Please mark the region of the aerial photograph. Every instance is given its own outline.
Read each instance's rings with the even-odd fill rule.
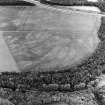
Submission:
[[[105,1],[103,0],[0,0],[0,105],[105,105]]]

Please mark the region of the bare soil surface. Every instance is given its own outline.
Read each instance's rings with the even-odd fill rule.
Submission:
[[[100,41],[97,34],[101,24],[101,17],[96,15],[95,16],[91,14],[81,13],[77,12],[79,13],[71,12],[69,14],[70,9],[66,11],[68,12],[63,13],[62,11],[57,11],[57,9],[53,10],[49,8],[43,8],[39,6],[34,6],[36,7],[21,7],[15,8],[11,7],[3,8],[1,10],[1,25],[2,23],[1,29],[3,32],[3,36],[17,64],[20,71],[25,71],[26,69],[30,69],[30,70],[34,68],[37,71],[55,70],[61,70],[65,68],[69,68],[77,64],[88,57],[92,55],[97,47]]]

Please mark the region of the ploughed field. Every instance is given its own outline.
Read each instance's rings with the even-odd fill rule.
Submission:
[[[1,28],[1,35],[5,41],[8,47],[8,51],[10,55],[13,55],[9,58],[7,57],[6,61],[8,62],[9,59],[12,59],[9,61],[14,61],[13,68],[17,69],[21,71],[27,71],[31,70],[38,71],[42,71],[61,70],[70,68],[78,64],[82,61],[86,59],[93,54],[97,47],[100,42],[100,40],[97,33],[99,29],[101,22],[100,16],[96,16],[84,13],[82,14],[76,13],[74,12],[69,14],[67,13],[63,13],[56,10],[52,10],[45,8],[44,9],[36,6],[32,7],[1,7],[1,20],[0,18],[1,25],[0,30]],[[7,51],[3,51],[4,47],[3,46],[1,52],[7,52]]]

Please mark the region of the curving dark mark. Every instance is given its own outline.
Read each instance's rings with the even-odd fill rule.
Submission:
[[[3,6],[13,6],[17,5],[22,6],[34,6],[36,5],[22,0],[0,0],[0,5]]]

